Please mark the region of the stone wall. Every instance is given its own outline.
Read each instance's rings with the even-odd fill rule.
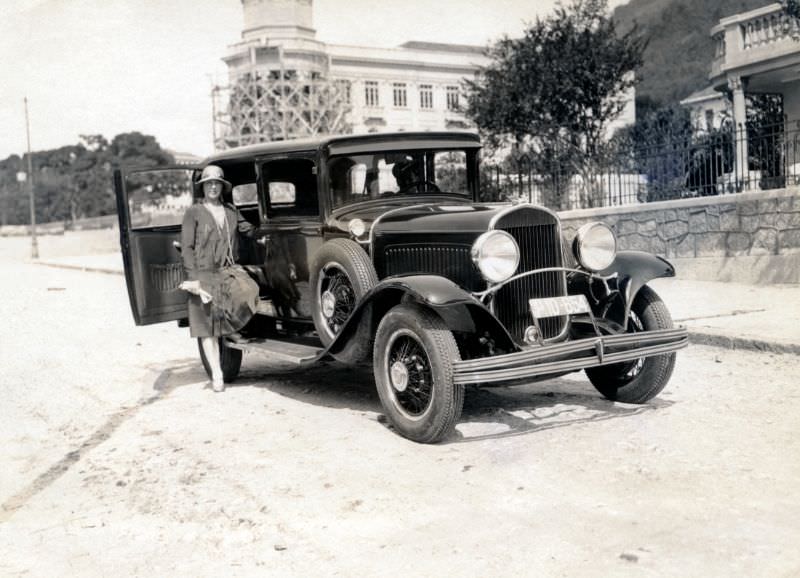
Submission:
[[[675,263],[681,277],[709,280],[739,281],[748,283],[769,282],[800,283],[800,188],[793,188],[663,202],[623,207],[569,211],[560,213],[565,233],[572,237],[579,227],[589,221],[601,220],[613,227],[618,237],[619,249],[648,251],[665,257]]]

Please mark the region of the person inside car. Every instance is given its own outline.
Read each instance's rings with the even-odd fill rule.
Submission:
[[[392,173],[397,183],[398,189],[396,194],[409,194],[418,192],[421,179],[418,169],[418,164],[412,157],[407,157],[406,159],[395,163],[392,169]]]

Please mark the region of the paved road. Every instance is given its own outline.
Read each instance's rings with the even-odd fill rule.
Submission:
[[[173,325],[134,328],[122,277],[0,262],[0,306],[4,322],[0,328],[0,389],[3,393],[0,456],[0,575],[252,575],[476,575],[797,576],[800,572],[800,435],[796,356],[695,347],[681,353],[674,379],[656,403],[644,407],[608,403],[579,374],[552,382],[513,388],[469,390],[464,416],[453,439],[436,446],[417,446],[386,429],[370,374],[329,365],[299,375],[256,359],[246,359],[241,382],[221,396],[203,389],[205,378],[188,335]]]

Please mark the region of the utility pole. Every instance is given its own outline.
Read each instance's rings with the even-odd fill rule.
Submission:
[[[8,203],[9,199],[9,191],[7,185],[4,185],[2,195],[2,211],[0,219],[0,226],[7,226]]]
[[[30,215],[31,237],[31,259],[39,259],[37,236],[36,231],[35,202],[33,183],[33,178],[32,157],[30,139],[30,135],[27,97],[24,98],[28,154],[28,174],[27,179],[29,194]]]

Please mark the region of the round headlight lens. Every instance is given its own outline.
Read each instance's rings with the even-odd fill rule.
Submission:
[[[360,237],[364,234],[366,230],[366,226],[363,220],[355,218],[350,220],[348,224],[348,229],[351,235],[352,235],[356,238]]]
[[[576,236],[574,245],[575,255],[580,264],[587,269],[593,271],[600,271],[610,266],[616,257],[616,237],[612,230],[603,223],[595,222],[586,224],[579,229]]]
[[[515,273],[519,264],[519,249],[516,242],[511,235],[503,231],[490,231],[481,235],[472,246],[471,254],[473,261],[481,272],[485,279],[493,283],[497,283],[507,280]]]

